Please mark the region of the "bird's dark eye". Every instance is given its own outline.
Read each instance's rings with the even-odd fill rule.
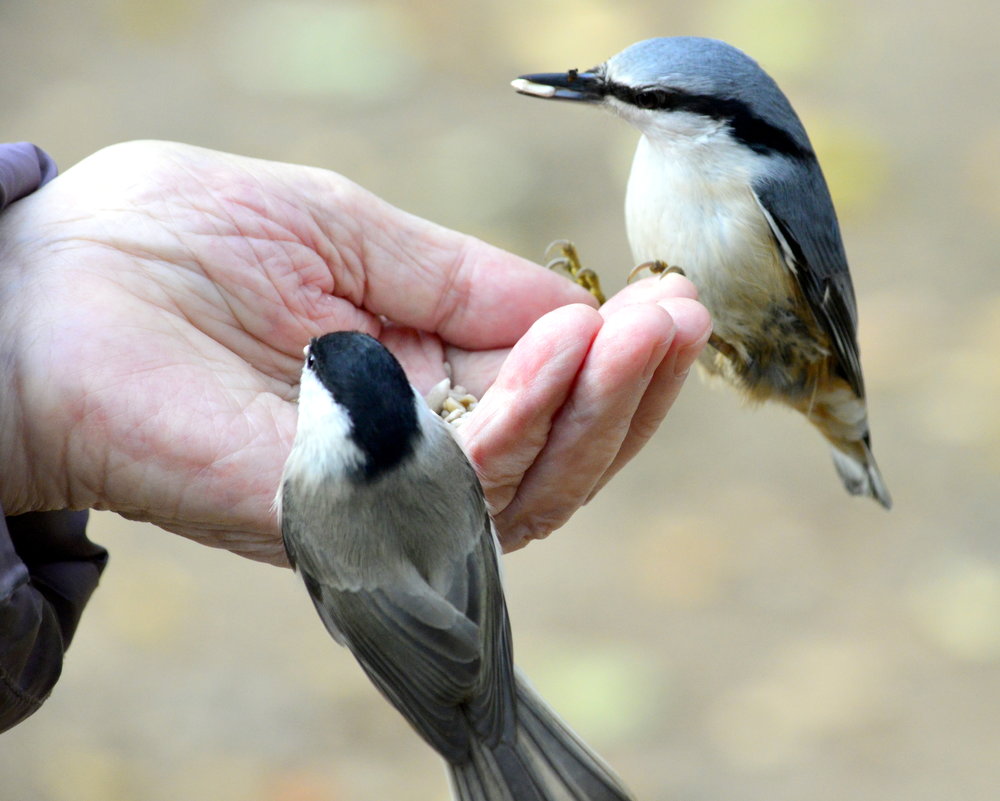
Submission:
[[[645,109],[657,109],[667,107],[669,99],[669,93],[660,89],[647,89],[636,92],[633,98],[633,102],[637,107]]]
[[[307,354],[306,359],[306,364],[307,368],[312,369],[314,368],[315,360],[310,350]]]

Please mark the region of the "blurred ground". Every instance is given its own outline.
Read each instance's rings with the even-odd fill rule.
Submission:
[[[877,455],[897,504],[891,514],[844,494],[818,438],[795,416],[775,409],[744,410],[732,395],[692,380],[652,446],[564,530],[506,561],[517,658],[552,702],[620,770],[640,799],[682,801],[995,800],[1000,792],[1000,416],[993,410],[999,391],[1000,292],[994,263],[1000,244],[1000,115],[995,3],[977,0],[949,4],[796,0],[627,1],[509,0],[504,3],[226,0],[100,1],[41,0],[0,5],[0,137],[44,145],[64,168],[104,145],[133,138],[161,138],[339,170],[402,207],[539,260],[549,240],[570,236],[614,290],[630,267],[620,207],[635,133],[607,115],[519,98],[506,84],[519,73],[589,67],[641,37],[687,33],[723,37],[759,58],[781,83],[807,123],[838,203],[860,303],[862,345]],[[0,740],[0,798],[12,801],[167,801],[362,801],[446,798],[443,770],[326,636],[293,575],[203,548],[155,529],[101,513],[93,518],[92,537],[110,548],[113,559],[70,652],[63,679],[43,711]]]

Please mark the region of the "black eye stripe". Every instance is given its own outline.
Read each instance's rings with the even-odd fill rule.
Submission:
[[[682,90],[662,87],[634,87],[608,82],[607,92],[625,103],[647,110],[671,111],[685,111],[717,120],[728,122],[733,136],[739,141],[756,152],[767,154],[778,153],[792,158],[805,159],[815,158],[813,151],[806,145],[800,145],[790,134],[755,115],[746,104],[738,100],[690,93]]]
[[[673,107],[671,94],[667,91],[656,89],[647,89],[634,92],[632,102],[641,108],[648,109],[665,109]]]
[[[634,87],[610,82],[607,86],[608,92],[623,102],[648,110],[669,110],[677,108],[683,97],[691,96],[679,90],[656,87]]]

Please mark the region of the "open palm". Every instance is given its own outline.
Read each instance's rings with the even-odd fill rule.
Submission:
[[[132,143],[102,150],[8,210],[0,221],[0,340],[9,378],[0,407],[0,441],[7,456],[2,501],[6,513],[68,507],[106,508],[254,558],[282,564],[284,557],[271,504],[294,431],[296,386],[307,339],[331,330],[357,329],[378,337],[398,356],[414,385],[425,392],[451,368],[456,381],[485,396],[461,432],[491,501],[505,546],[516,547],[559,526],[644,443],[665,413],[710,329],[707,314],[694,300],[693,286],[679,278],[630,287],[597,312],[584,290],[519,258],[395,209],[340,176],[321,170],[249,159],[168,143]]]

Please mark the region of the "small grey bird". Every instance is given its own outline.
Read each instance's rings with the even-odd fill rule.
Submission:
[[[627,232],[635,262],[658,272],[675,269],[691,278],[714,321],[714,334],[699,363],[710,374],[719,376],[752,401],[777,400],[803,413],[830,443],[835,466],[850,494],[871,496],[888,509],[892,501],[872,454],[856,328],[856,302],[835,211],[822,171],[801,122],[783,92],[754,60],[725,42],[695,37],[654,38],[632,45],[603,64],[583,72],[525,75],[512,82],[518,92],[538,97],[603,105],[642,132],[627,188],[625,212]]]
[[[399,363],[376,339],[356,332],[337,332],[311,341],[301,377],[297,431],[279,489],[278,509],[285,548],[330,635],[350,649],[370,679],[422,737],[446,760],[455,796],[463,801],[624,801],[631,797],[612,771],[567,728],[514,670],[508,617],[500,579],[499,546],[478,478],[448,426],[411,387]]]

